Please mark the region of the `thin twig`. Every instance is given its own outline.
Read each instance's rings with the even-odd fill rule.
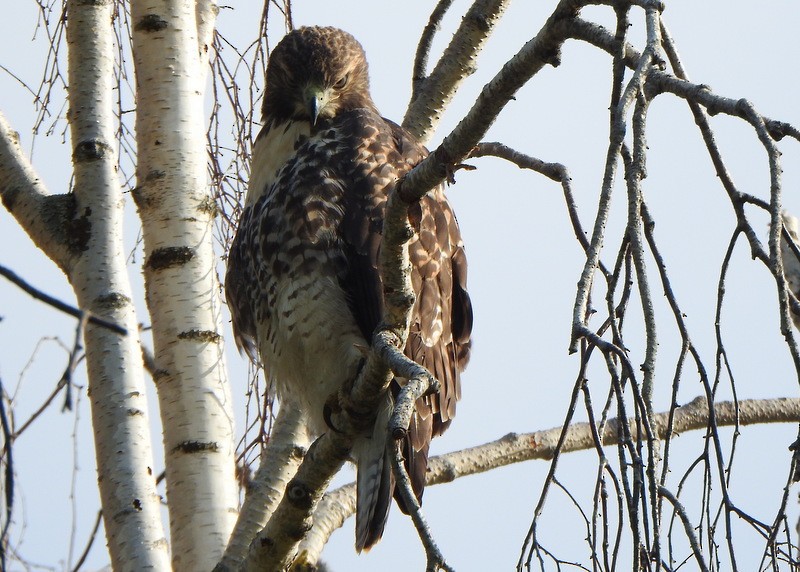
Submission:
[[[0,274],[16,285],[34,298],[44,302],[53,307],[76,318],[82,319],[86,316],[89,322],[123,335],[127,335],[127,330],[123,327],[99,317],[88,311],[76,308],[57,299],[39,290],[31,285],[20,277],[14,272],[4,266],[0,265]]]
[[[68,410],[72,410],[72,388],[73,384],[72,380],[74,372],[80,362],[84,357],[82,344],[83,334],[88,317],[85,313],[77,323],[73,347],[69,354],[67,366],[62,376],[63,383],[66,388],[64,405],[62,407],[62,411]],[[60,379],[59,385],[62,383]]]
[[[13,437],[6,410],[6,396],[2,381],[0,377],[0,425],[2,426],[3,438],[3,454],[2,458],[5,466],[4,472],[5,521],[2,527],[2,533],[0,533],[0,569],[5,570],[6,566],[8,539],[9,532],[12,520],[12,515],[14,503],[14,463],[12,451]]]
[[[72,568],[71,572],[78,572],[86,560],[97,536],[102,519],[102,509],[97,514],[94,525],[87,541],[87,543],[82,553],[74,567]]]
[[[665,487],[659,485],[658,494],[669,501],[673,506],[676,512],[683,523],[685,532],[694,553],[696,561],[702,571],[707,572],[709,569],[703,558],[700,546],[692,524],[683,506],[673,494]]]
[[[402,497],[405,506],[409,509],[410,515],[425,550],[427,559],[426,572],[435,572],[440,569],[449,572],[454,572],[454,569],[447,564],[443,555],[437,545],[422,512],[413,490],[410,479],[404,465],[402,452],[403,446],[400,441],[388,441],[387,446],[387,452],[392,461],[392,467],[396,482],[396,489]]]
[[[421,34],[415,57],[412,74],[412,94],[410,100],[412,102],[416,99],[425,80],[428,60],[433,39],[440,27],[442,19],[454,0],[439,0]]]

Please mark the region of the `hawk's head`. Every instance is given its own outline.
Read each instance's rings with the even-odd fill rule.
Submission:
[[[286,35],[273,50],[268,63],[265,94],[262,111],[264,118],[306,120],[314,124],[318,119],[334,117],[340,111],[361,108],[374,108],[369,92],[368,68],[363,48],[353,36],[339,29],[331,27],[304,27],[295,30]]]

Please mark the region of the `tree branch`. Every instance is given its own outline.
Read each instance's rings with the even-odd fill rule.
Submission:
[[[235,526],[222,560],[217,565],[214,571],[237,570],[246,557],[250,543],[257,533],[262,530],[274,512],[286,489],[290,479],[294,476],[305,454],[306,438],[301,409],[289,403],[282,403],[265,448],[262,453],[259,466],[249,486]]]
[[[75,245],[66,232],[73,217],[75,208],[74,197],[70,195],[48,195],[43,183],[22,151],[19,144],[19,136],[11,127],[1,112],[0,114],[0,197],[5,208],[11,213],[37,246],[45,252],[62,270],[65,274],[69,275],[75,254],[70,247]]]
[[[428,24],[424,28],[418,44],[413,67],[412,76],[412,91],[411,100],[412,102],[418,98],[420,89],[424,84],[427,77],[427,68],[431,45],[435,35],[439,30],[441,22],[447,11],[452,4],[453,0],[439,0],[429,18]]]
[[[394,441],[387,446],[392,450],[386,453],[391,455],[393,472],[397,482],[397,489],[410,513],[413,522],[425,550],[427,559],[426,572],[436,572],[441,569],[450,572],[455,572],[452,568],[446,564],[444,557],[436,544],[428,524],[421,511],[421,507],[414,493],[411,482],[403,462],[402,444],[398,441]]]
[[[432,30],[426,27],[417,54],[414,71],[412,98],[405,116],[402,125],[423,144],[429,140],[437,127],[444,109],[448,106],[462,82],[476,70],[476,59],[511,0],[476,0],[467,12],[449,44],[430,76],[424,78],[424,69]],[[431,21],[441,10],[439,5],[431,17]]]
[[[497,440],[478,446],[429,458],[427,486],[448,483],[460,478],[489,471],[513,464],[533,460],[550,460],[556,455],[592,449],[596,447],[595,436],[597,428],[588,423],[576,423],[568,427],[563,447],[558,451],[557,444],[563,430],[561,426],[530,433],[511,433]],[[800,398],[779,398],[773,399],[717,402],[714,407],[717,427],[728,426],[800,422]],[[350,483],[327,493],[314,513],[314,526],[300,546],[305,562],[316,563],[328,539],[355,511],[355,483]],[[700,396],[676,409],[670,429],[670,411],[658,413],[653,416],[656,437],[662,440],[685,432],[709,429],[709,412],[706,399]],[[611,446],[619,444],[622,435],[620,419],[608,420],[599,436],[602,445]],[[636,418],[630,418],[624,423],[632,439],[638,438],[639,431]]]
[[[63,312],[81,320],[87,317],[89,323],[108,329],[121,335],[127,335],[127,329],[119,325],[99,317],[90,312],[76,308],[49,295],[34,287],[20,277],[14,272],[4,266],[0,265],[0,274],[16,285],[34,298],[39,300]]]
[[[398,185],[397,191],[402,199],[411,205],[431,189],[453,175],[455,165],[462,161],[485,134],[500,112],[511,99],[516,91],[547,64],[558,65],[560,58],[560,48],[567,36],[569,25],[581,3],[574,0],[562,0],[541,29],[494,77],[482,90],[473,106],[467,114],[436,150],[402,179]]]

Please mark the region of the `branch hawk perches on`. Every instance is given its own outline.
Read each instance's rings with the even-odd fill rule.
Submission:
[[[225,287],[237,344],[264,367],[268,379],[274,382],[282,406],[299,407],[306,415],[310,438],[327,431],[323,411],[327,398],[356,375],[383,312],[383,302],[378,260],[386,198],[398,180],[424,158],[428,152],[404,129],[380,116],[369,94],[367,62],[361,45],[349,34],[334,28],[307,27],[290,32],[274,49],[268,62],[262,129],[254,145],[249,188],[236,235],[230,249]],[[408,245],[416,296],[405,354],[428,369],[441,383],[440,393],[418,399],[404,448],[405,461],[418,499],[423,495],[430,439],[449,427],[460,395],[460,374],[469,358],[472,311],[466,288],[466,260],[457,221],[440,185],[409,208],[409,221],[416,232]],[[384,457],[392,398],[388,394],[371,433],[357,439],[352,450],[358,473],[356,550],[369,549],[382,535],[394,488],[390,460]],[[393,380],[390,393],[396,394],[403,380]]]

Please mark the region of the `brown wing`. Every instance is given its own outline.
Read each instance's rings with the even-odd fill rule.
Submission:
[[[439,186],[409,208],[409,221],[416,234],[409,243],[409,253],[412,270],[411,279],[416,298],[411,317],[409,336],[405,349],[406,355],[429,370],[440,383],[440,392],[418,399],[405,446],[406,465],[417,497],[421,500],[426,476],[428,451],[431,439],[445,431],[455,415],[456,403],[461,397],[460,375],[467,363],[471,347],[472,313],[471,301],[466,290],[467,266],[463,243],[456,218],[445,196],[443,186]],[[407,132],[392,123],[396,137],[402,147],[410,151],[404,155],[418,156],[420,160],[428,154]],[[398,494],[398,504],[407,512]],[[399,385],[395,383],[395,391],[399,391]]]
[[[252,215],[252,208],[248,207],[243,211],[238,224],[238,231],[229,251],[225,281],[225,297],[231,314],[234,339],[240,352],[245,352],[254,363],[260,363],[256,338],[257,332],[251,302],[253,291],[257,283],[257,277],[251,274],[252,265],[247,263],[244,245],[246,241],[244,236],[250,228],[250,219]]]
[[[405,351],[410,358],[427,368],[440,383],[439,392],[419,399],[409,429],[405,450],[406,463],[416,495],[421,499],[426,476],[429,445],[432,437],[442,434],[450,424],[455,415],[457,402],[461,396],[460,375],[467,363],[471,346],[472,312],[471,302],[466,290],[467,265],[457,221],[440,187],[427,195],[410,209],[409,218],[416,235],[408,246],[412,267],[412,284],[417,297],[412,312],[409,336]],[[405,507],[397,495],[398,503],[405,512]]]
[[[429,444],[432,437],[443,433],[455,415],[456,403],[461,394],[460,375],[467,363],[471,344],[472,314],[471,302],[466,290],[467,265],[459,228],[454,214],[440,185],[409,210],[409,221],[416,233],[408,246],[412,268],[412,284],[417,297],[412,312],[409,337],[405,350],[406,355],[429,370],[441,383],[440,392],[418,399],[405,445],[405,459],[415,492],[420,499],[425,481]],[[339,282],[347,294],[351,310],[366,340],[370,341],[383,312],[378,260],[386,198],[397,180],[425,158],[428,152],[401,127],[367,110],[360,110],[338,120],[338,139],[343,149],[357,149],[357,161],[339,161],[340,178],[347,182],[346,203],[341,232],[347,263]],[[395,394],[399,391],[401,381],[395,380],[392,387]]]

